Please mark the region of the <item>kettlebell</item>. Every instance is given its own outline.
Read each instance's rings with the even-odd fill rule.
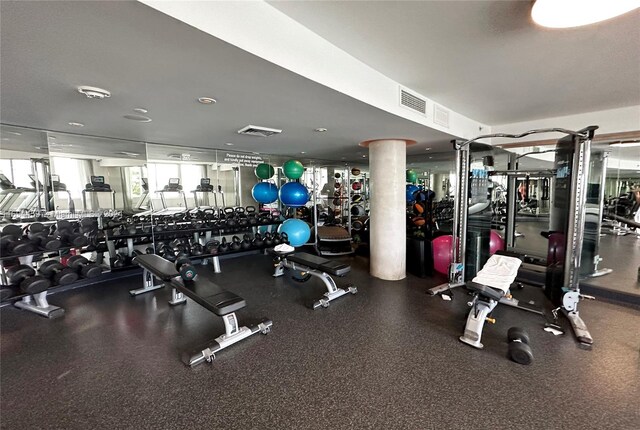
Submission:
[[[276,246],[280,244],[281,242],[280,234],[276,232],[273,236],[273,245]]]
[[[288,235],[286,232],[282,232],[281,234],[280,232],[280,237],[281,243],[288,244],[289,244]]]
[[[234,235],[232,238],[231,247],[230,245],[231,251],[237,251],[241,249],[241,239],[237,236]]]
[[[191,255],[195,256],[199,256],[203,254],[204,252],[204,247],[199,242],[195,242],[194,240],[194,242],[191,246]]]
[[[252,242],[254,247],[257,248],[261,248],[264,246],[264,242],[261,234],[260,233],[256,233],[254,236],[253,242]]]
[[[208,254],[213,255],[217,255],[219,251],[220,243],[218,240],[212,240],[208,242],[207,242],[205,246],[205,252]]]
[[[241,248],[245,250],[249,249],[252,247],[251,236],[248,234],[244,234],[243,237],[243,239],[241,243]]]
[[[270,232],[266,232],[264,236],[264,246],[269,247],[273,246],[273,238],[271,233]]]
[[[227,242],[226,237],[223,237],[218,249],[221,254],[229,251],[229,245]]]

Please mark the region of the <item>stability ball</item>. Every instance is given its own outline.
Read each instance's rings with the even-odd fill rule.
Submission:
[[[268,182],[258,182],[252,189],[252,197],[259,203],[263,204],[267,204],[275,202],[278,198],[278,189],[276,185],[272,183]]]
[[[432,241],[432,249],[434,269],[435,271],[444,275],[448,275],[449,271],[449,267],[452,260],[452,250],[453,236],[449,235],[444,235],[436,238]]]
[[[279,196],[282,203],[287,206],[292,207],[299,207],[303,206],[308,202],[309,198],[308,190],[301,184],[297,182],[288,182],[282,186],[279,192]]]
[[[304,168],[301,162],[296,160],[287,160],[282,167],[283,172],[286,177],[293,180],[298,179],[302,176],[304,172]]]
[[[505,248],[505,242],[503,238],[497,231],[492,229],[490,233],[490,255],[492,255],[496,252],[500,250],[504,250]]]
[[[255,174],[259,179],[263,179],[264,180],[269,179],[273,176],[275,172],[274,167],[269,164],[263,163],[261,163],[256,166],[255,170]]]
[[[296,247],[304,245],[309,240],[311,232],[309,225],[305,222],[301,220],[297,219],[286,219],[278,228],[279,234],[286,233],[288,237],[289,243],[291,246]]]
[[[406,182],[413,184],[416,182],[417,182],[417,173],[413,170],[410,169],[406,171]]]
[[[414,194],[420,189],[415,185],[411,184],[407,184],[406,187],[406,199],[407,203],[411,203],[415,201],[415,197]]]

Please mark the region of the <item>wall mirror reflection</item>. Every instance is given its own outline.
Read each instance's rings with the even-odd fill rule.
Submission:
[[[0,130],[2,151],[0,151],[0,213],[4,222],[32,221],[38,218],[43,218],[46,212],[53,210],[53,205],[49,177],[49,156],[46,133],[42,131],[11,126],[1,125]]]
[[[51,132],[48,135],[48,145],[51,156],[51,182],[53,191],[55,210],[61,213],[74,213],[81,210],[86,212],[112,210],[121,211],[126,215],[135,213],[145,209],[146,177],[146,152],[144,143]]]

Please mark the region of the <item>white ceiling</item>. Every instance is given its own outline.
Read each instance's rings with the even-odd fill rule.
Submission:
[[[446,106],[475,120],[494,125],[595,111],[640,104],[640,10],[596,25],[564,30],[547,29],[534,25],[530,18],[531,1],[269,1],[273,6],[335,45],[392,79]]]
[[[426,147],[448,151],[451,136],[384,112],[270,63],[137,2],[96,1],[92,2],[45,2],[1,1],[1,111],[0,122],[42,129],[132,140],[207,148],[218,148],[295,156],[304,151],[306,157],[333,160],[362,160],[367,151],[357,145],[362,140],[385,137],[403,137],[417,140],[420,144],[408,149],[411,154],[424,153]],[[284,129],[281,135],[264,138],[238,135],[235,131],[249,124]],[[103,100],[90,100],[75,91],[78,85],[98,86],[111,91],[113,97]],[[124,119],[136,107],[148,108],[152,123],[138,123]],[[195,102],[199,96],[216,97],[218,104],[206,106]],[[314,133],[316,126],[329,128],[327,133]],[[70,127],[69,122],[85,123],[83,128]],[[226,142],[235,143],[232,147],[224,146]]]

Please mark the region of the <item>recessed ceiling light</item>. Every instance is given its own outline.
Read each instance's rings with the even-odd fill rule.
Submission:
[[[14,132],[11,131],[7,132],[7,133],[18,136],[21,136],[22,134],[18,132]]]
[[[615,0],[617,1],[605,0],[537,0],[532,8],[531,15],[534,22],[544,27],[557,28],[569,28],[587,25],[610,19],[623,14],[640,7],[638,0]]]
[[[7,141],[11,139],[5,137],[1,139],[4,141]]]
[[[362,158],[366,158],[367,156],[366,155],[362,155]]]
[[[111,97],[111,93],[104,89],[96,87],[88,86],[81,86],[77,88],[78,92],[85,95],[87,98],[94,99],[102,99]]]
[[[68,125],[75,127],[84,127],[84,124],[83,123],[75,122],[69,122]]]
[[[199,103],[204,104],[214,104],[218,101],[216,99],[209,97],[200,97],[197,99]]]
[[[428,147],[424,150],[429,151],[433,148]]]
[[[434,157],[430,156],[429,159],[432,159]]]
[[[152,119],[146,116],[140,115],[124,115],[123,117],[126,119],[139,122],[150,122],[153,120]]]
[[[305,151],[301,151],[300,154],[306,154],[306,152]]]
[[[233,146],[234,144],[230,142],[225,143],[226,146]]]
[[[132,110],[137,113],[144,114],[148,113],[148,110],[144,108],[137,107]]]
[[[325,128],[319,127],[321,128],[317,128],[313,131],[318,132],[324,132],[328,131],[327,128]]]
[[[49,139],[51,140],[55,140],[58,138],[55,136],[49,136]]]
[[[131,157],[135,157],[140,155],[140,153],[124,151],[120,151],[122,152],[118,152],[118,154],[123,155],[129,156]]]

